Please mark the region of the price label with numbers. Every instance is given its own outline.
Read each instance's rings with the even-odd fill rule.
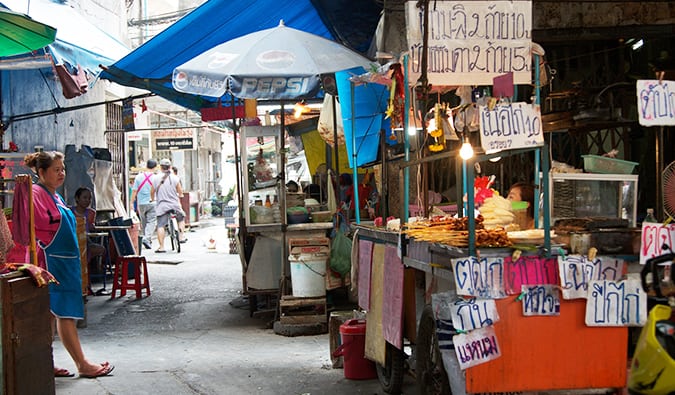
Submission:
[[[511,103],[509,104],[498,104],[491,109],[487,106],[479,106],[481,146],[487,152],[498,150],[527,148],[544,145],[542,120],[539,106],[526,103]]]

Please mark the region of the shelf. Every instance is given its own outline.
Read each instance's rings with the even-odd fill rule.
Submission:
[[[249,187],[248,192],[250,193],[248,194],[260,191],[275,190],[275,192],[277,188],[277,184],[274,184],[274,185],[263,187]]]
[[[280,223],[271,223],[267,224],[255,224],[247,225],[247,228],[246,226],[248,232],[280,232],[282,229],[282,224]]]

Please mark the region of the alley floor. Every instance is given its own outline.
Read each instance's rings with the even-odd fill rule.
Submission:
[[[78,378],[56,378],[56,393],[60,395],[73,394],[135,394],[295,394],[299,395],[330,394],[384,394],[377,379],[356,381],[345,379],[342,369],[333,369],[329,352],[329,334],[289,337],[275,334],[268,326],[274,316],[249,317],[248,304],[242,303],[242,271],[238,255],[231,255],[222,217],[203,219],[193,232],[187,234],[188,240],[180,254],[169,251],[161,255],[145,249],[152,295],[137,300],[133,294],[111,300],[109,296],[89,296],[87,304],[87,326],[79,331],[85,354],[95,362],[108,361],[116,366],[112,375],[95,379]],[[54,343],[55,365],[76,372],[74,364],[57,338]],[[413,377],[405,377],[404,394],[417,394]],[[209,238],[217,239],[216,250],[206,248]],[[95,283],[93,289],[101,288],[102,284]]]

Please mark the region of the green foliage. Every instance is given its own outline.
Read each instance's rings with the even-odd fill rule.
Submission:
[[[235,187],[233,186],[229,189],[228,193],[225,196],[223,200],[223,202],[227,203],[232,200],[234,199],[234,195]]]

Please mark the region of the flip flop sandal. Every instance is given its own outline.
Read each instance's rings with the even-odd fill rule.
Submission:
[[[64,368],[54,368],[54,377],[74,377],[74,373],[72,373],[68,370]]]
[[[79,376],[82,378],[96,378],[109,375],[114,369],[114,365],[108,364],[104,365],[102,365],[100,369],[96,372],[93,374],[84,374],[80,373]]]
[[[161,250],[157,249],[159,250],[155,250],[155,253],[166,253],[166,250]]]

